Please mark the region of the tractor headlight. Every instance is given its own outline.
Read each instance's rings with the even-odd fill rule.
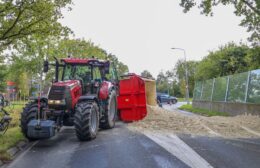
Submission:
[[[64,105],[66,104],[65,99],[64,98],[63,100],[49,100],[48,103],[49,104]]]
[[[65,104],[65,100],[64,99],[62,100],[55,100],[55,104],[59,104],[64,105]]]

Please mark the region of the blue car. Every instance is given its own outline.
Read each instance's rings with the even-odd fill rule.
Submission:
[[[157,101],[159,105],[164,103],[171,104],[175,104],[179,101],[178,100],[177,98],[164,93],[157,93]]]

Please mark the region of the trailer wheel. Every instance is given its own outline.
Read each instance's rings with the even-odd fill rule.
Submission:
[[[99,125],[99,116],[98,107],[96,103],[94,102],[83,101],[83,102],[78,103],[76,109],[74,120],[74,124],[77,138],[81,141],[84,141],[93,139],[96,137]]]
[[[23,109],[23,112],[21,114],[21,124],[20,126],[23,134],[27,139],[31,141],[36,140],[38,139],[31,138],[27,136],[27,131],[28,129],[27,124],[31,121],[29,120],[35,119],[37,118],[38,112],[38,103],[36,102],[30,102],[32,103],[28,103]],[[46,103],[42,102],[41,103],[41,108],[46,107]]]
[[[115,122],[117,118],[117,104],[116,93],[113,89],[110,93],[108,100],[108,106],[106,111],[104,115],[101,120],[100,124],[100,128],[105,129],[110,129],[114,127],[115,126]]]

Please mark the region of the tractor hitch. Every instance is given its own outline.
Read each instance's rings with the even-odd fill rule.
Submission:
[[[31,120],[28,124],[27,136],[32,139],[46,139],[51,137],[55,135],[55,122],[51,120],[40,120],[40,123],[38,120],[34,119],[35,120]]]

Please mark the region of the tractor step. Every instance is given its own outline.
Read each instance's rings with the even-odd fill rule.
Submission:
[[[40,120],[40,122],[37,121],[39,120],[31,120],[28,124],[28,128],[27,135],[29,138],[36,139],[46,139],[51,137],[55,135],[55,122],[51,120]]]

